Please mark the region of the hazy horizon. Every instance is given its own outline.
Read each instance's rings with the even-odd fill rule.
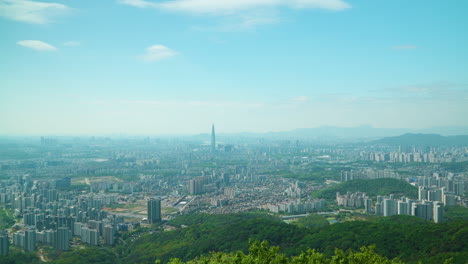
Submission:
[[[373,127],[369,125],[364,125],[348,127],[330,126],[311,127],[309,128],[296,128],[287,130],[275,131],[249,131],[245,130],[233,131],[224,131],[222,127],[218,128],[215,123],[216,134],[227,137],[248,136],[250,137],[277,136],[289,138],[302,138],[325,137],[332,138],[337,137],[339,138],[344,137],[349,139],[368,138],[378,138],[396,136],[407,134],[436,134],[444,136],[457,136],[468,135],[468,127],[457,126],[447,127],[430,127],[418,129],[402,128],[393,128]],[[181,131],[174,133],[125,133],[121,132],[105,133],[80,133],[67,133],[69,134],[45,133],[0,134],[0,138],[31,137],[31,138],[50,137],[117,137],[160,137],[164,138],[183,137],[196,137],[205,136],[209,139],[211,132],[211,125],[208,130],[191,133],[185,133]],[[344,135],[345,131],[351,132],[348,134]]]
[[[0,121],[0,135],[106,135],[113,134],[146,135],[192,134],[209,133],[212,122],[223,133],[288,131],[300,128],[314,128],[324,126],[353,127],[367,125],[378,128],[424,129],[443,126],[468,127],[468,37],[463,26],[468,24],[466,13],[468,2],[459,0],[449,2],[437,1],[292,0],[288,1],[143,0],[64,1],[0,0]]]

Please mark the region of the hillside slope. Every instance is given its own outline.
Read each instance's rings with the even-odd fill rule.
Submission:
[[[334,255],[335,248],[358,251],[362,246],[376,245],[376,253],[391,259],[397,257],[408,263],[417,263],[420,259],[424,263],[443,263],[445,259],[453,257],[456,263],[463,263],[468,257],[468,221],[455,221],[447,223],[436,224],[410,216],[395,216],[382,218],[369,222],[357,221],[347,222],[314,228],[301,228],[276,220],[265,214],[234,214],[232,215],[194,215],[184,216],[179,219],[177,224],[193,222],[187,227],[173,231],[144,235],[137,239],[129,242],[120,258],[122,263],[153,263],[158,259],[165,263],[175,257],[186,261],[196,257],[206,255],[210,252],[234,252],[240,250],[247,253],[249,239],[267,241],[272,245],[281,247],[281,252],[288,256],[296,256],[311,248],[316,249],[328,256]],[[194,222],[192,218],[198,218]]]
[[[416,187],[404,181],[399,180],[390,178],[382,178],[378,179],[358,179],[349,181],[321,190],[312,193],[312,196],[319,198],[322,198],[332,200],[336,198],[336,193],[344,194],[347,192],[364,192],[370,197],[374,197],[378,195],[387,195],[394,194],[398,196],[405,196],[414,199],[416,199],[418,195]]]

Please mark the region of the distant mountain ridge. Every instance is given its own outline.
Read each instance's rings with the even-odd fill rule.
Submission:
[[[385,137],[391,137],[398,136],[409,133],[438,134],[445,136],[468,135],[468,127],[435,127],[424,129],[392,128],[377,128],[367,125],[361,125],[363,126],[351,127],[323,126],[314,128],[300,128],[289,131],[276,132],[256,133],[247,132],[241,133],[220,133],[221,136],[234,137],[238,136],[243,137],[262,137],[276,139],[305,139],[330,138],[353,139],[368,140],[377,139]]]
[[[468,135],[447,136],[443,136],[438,134],[415,134],[407,133],[402,135],[394,137],[387,137],[377,140],[370,142],[376,144],[396,145],[407,146],[468,146]]]

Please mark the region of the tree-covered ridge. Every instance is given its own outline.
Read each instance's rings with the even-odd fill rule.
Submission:
[[[10,250],[9,255],[6,256],[0,255],[0,263],[3,264],[36,264],[41,263],[38,257],[33,253],[28,252],[24,252],[24,251],[12,248],[10,248]]]
[[[322,227],[330,225],[329,224],[329,223],[323,215],[313,214],[309,214],[308,216],[298,219],[294,224],[301,228],[318,228]]]
[[[56,264],[66,264],[78,263],[109,264],[116,264],[118,260],[116,255],[110,250],[105,248],[86,248],[84,249],[80,249],[70,252],[65,253],[57,260],[51,263]]]
[[[463,220],[468,221],[468,209],[467,207],[463,207],[459,205],[457,205],[455,206],[445,207],[445,212],[444,217],[446,220],[447,221],[452,221]]]
[[[242,221],[254,219],[265,219],[276,222],[282,222],[278,217],[262,212],[244,212],[246,213],[228,214],[207,214],[201,213],[186,215],[181,215],[176,218],[172,219],[169,223],[171,226],[180,227],[183,225],[185,226],[189,226],[197,224],[212,224],[220,226],[239,221]]]
[[[123,263],[152,263],[156,258],[166,263],[170,258],[177,257],[187,261],[200,255],[213,251],[231,252],[240,250],[246,251],[248,246],[246,242],[250,239],[267,240],[273,244],[288,248],[293,247],[294,243],[302,238],[305,234],[303,230],[294,225],[290,225],[286,224],[274,217],[261,213],[249,213],[245,214],[216,215],[198,214],[178,217],[171,222],[174,226],[189,226],[184,228],[166,232],[143,235],[128,246],[124,252]]]
[[[9,228],[15,224],[15,221],[13,217],[8,215],[7,213],[3,207],[1,207],[0,210],[0,230],[6,229]]]
[[[313,248],[328,258],[332,257],[336,249],[357,251],[364,246],[376,245],[376,253],[389,259],[398,258],[407,263],[443,263],[445,259],[453,258],[454,262],[464,264],[468,256],[468,221],[456,221],[437,224],[411,216],[396,216],[381,218],[368,222],[358,221],[329,225],[307,228],[284,223],[264,214],[200,215],[181,216],[176,222],[181,225],[189,226],[173,231],[151,234],[146,234],[128,244],[121,255],[121,263],[152,263],[156,260],[166,263],[172,258],[178,258],[184,261],[205,256],[211,252],[248,252],[247,243],[250,239],[267,241],[272,245],[281,247],[281,253],[288,257],[297,256]]]
[[[312,249],[303,252],[299,255],[290,258],[280,252],[280,247],[270,247],[266,241],[262,242],[257,241],[251,242],[247,255],[240,251],[232,253],[212,252],[209,256],[199,257],[185,263],[188,264],[346,264],[403,264],[403,262],[397,259],[389,259],[376,253],[375,246],[365,247],[361,247],[360,251],[355,252],[351,251],[347,252],[337,249],[332,257],[328,257]],[[180,260],[175,258],[170,261],[169,264],[185,264]],[[160,263],[158,260],[154,263]]]
[[[390,178],[382,178],[378,179],[358,179],[349,181],[321,190],[312,193],[313,196],[319,198],[331,199],[335,199],[337,191],[344,195],[347,192],[364,192],[370,197],[375,197],[378,195],[385,195],[394,194],[408,197],[413,199],[417,199],[418,195],[416,187],[404,181],[399,180]]]
[[[344,250],[348,249],[357,250],[362,246],[377,245],[377,253],[389,258],[399,258],[409,263],[418,263],[419,260],[425,263],[442,263],[442,260],[452,257],[457,261],[454,263],[464,263],[468,256],[468,222],[462,221],[435,224],[431,222],[425,222],[413,216],[393,216],[378,219],[372,222],[355,221],[332,225],[318,230],[314,230],[298,243],[301,250],[306,250],[309,248],[313,248],[327,255],[333,254],[335,247]]]

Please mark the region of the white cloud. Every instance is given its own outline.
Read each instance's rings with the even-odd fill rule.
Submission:
[[[81,43],[77,41],[68,41],[66,42],[65,42],[61,45],[66,46],[72,47],[79,46]]]
[[[18,41],[17,44],[22,46],[36,50],[43,51],[56,51],[57,49],[57,48],[47,43],[37,40],[21,40],[23,41]]]
[[[264,8],[287,7],[297,9],[313,8],[331,10],[337,11],[350,8],[349,4],[342,0],[221,0],[173,0],[156,2],[143,0],[120,0],[119,3],[141,8],[154,8],[173,11],[202,14],[214,14],[216,15],[231,14],[253,9]]]
[[[279,12],[280,8],[300,9],[322,9],[336,11],[343,10],[352,7],[343,0],[162,0],[158,1],[152,0],[118,0],[119,3],[139,8],[149,8],[163,11],[184,13],[198,15],[209,15],[223,17],[218,25],[214,26],[200,26],[192,27],[196,30],[207,31],[243,31],[253,29],[260,25],[270,24],[274,24],[280,21],[279,16]]]
[[[23,0],[0,0],[0,16],[9,19],[17,21],[30,23],[37,24],[44,24],[53,22],[53,18],[67,13],[72,9],[65,5],[58,3],[50,3],[33,1]]]
[[[119,3],[128,5],[141,8],[153,7],[157,7],[157,4],[155,3],[150,2],[143,0],[120,0]]]
[[[245,15],[233,15],[225,18],[220,21],[218,25],[202,26],[193,26],[192,29],[198,31],[207,31],[230,32],[243,31],[255,29],[258,25],[265,25],[278,23],[280,21],[278,17],[274,14],[267,14],[264,13],[252,15],[253,14]]]
[[[146,49],[146,53],[145,55],[139,57],[142,59],[149,62],[157,61],[175,56],[179,53],[165,46],[161,45],[154,45],[149,47]]]

